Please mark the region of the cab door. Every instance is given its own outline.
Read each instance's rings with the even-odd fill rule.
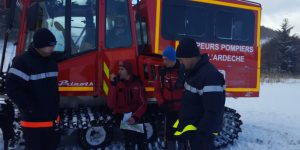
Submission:
[[[103,0],[104,6],[105,7],[104,11],[105,23],[103,29],[103,40],[104,38],[103,49],[100,55],[100,85],[101,91],[104,96],[108,96],[110,84],[109,77],[111,73],[117,74],[117,64],[119,61],[126,60],[130,61],[133,65],[133,71],[137,76],[137,51],[136,36],[135,29],[133,21],[133,14],[131,0]]]

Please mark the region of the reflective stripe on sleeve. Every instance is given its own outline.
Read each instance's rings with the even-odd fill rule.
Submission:
[[[216,85],[204,86],[203,89],[198,89],[190,85],[186,82],[185,82],[184,86],[186,90],[191,92],[194,93],[198,93],[199,95],[203,95],[203,93],[214,92],[224,92],[226,88],[226,85],[220,86],[222,85]]]
[[[189,85],[186,81],[184,85],[184,86],[186,90],[187,90],[193,93],[198,93],[198,89]]]
[[[33,80],[38,80],[52,77],[56,77],[58,76],[58,72],[49,72],[37,74],[32,75],[28,75],[20,70],[19,70],[15,68],[10,68],[8,73],[14,74],[15,75],[26,81]]]
[[[14,68],[10,68],[8,73],[10,73],[15,75],[26,81],[29,81],[30,76],[23,72],[19,70]]]
[[[204,92],[223,92],[226,88],[225,84],[224,86],[204,86],[203,91]]]
[[[29,79],[32,80],[37,80],[53,77],[57,77],[58,76],[58,72],[48,72],[46,73],[37,74],[33,75],[30,75]]]

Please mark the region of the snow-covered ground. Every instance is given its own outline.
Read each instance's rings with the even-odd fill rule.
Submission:
[[[240,98],[236,99],[228,98],[225,106],[227,106],[237,110],[237,112],[241,114],[241,118],[243,122],[242,131],[238,140],[231,146],[225,149],[232,150],[300,150],[300,80],[291,79],[280,83],[261,83],[260,98]]]

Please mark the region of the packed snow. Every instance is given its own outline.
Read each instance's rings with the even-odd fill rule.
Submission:
[[[283,150],[300,150],[300,115],[299,104],[300,91],[299,93],[300,85],[300,80],[293,79],[289,79],[278,83],[261,83],[260,98],[240,98],[236,99],[228,98],[226,104],[227,106],[237,110],[237,112],[241,114],[241,118],[243,122],[242,128],[242,132],[238,140],[231,146],[226,149],[231,150]]]

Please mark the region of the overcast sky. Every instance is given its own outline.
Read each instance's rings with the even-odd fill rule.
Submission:
[[[261,21],[262,19],[262,25],[269,27],[273,29],[280,29],[280,26],[284,18],[288,18],[290,23],[290,25],[294,26],[294,29],[292,30],[292,34],[296,34],[300,35],[300,0],[249,0],[252,1],[257,2],[261,4],[262,6],[262,16]]]

